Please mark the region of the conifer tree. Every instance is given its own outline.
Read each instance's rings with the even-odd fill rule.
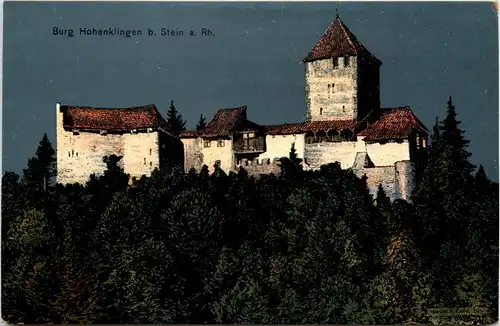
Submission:
[[[280,165],[281,175],[289,179],[291,179],[298,175],[302,170],[302,159],[298,158],[295,147],[295,143],[293,142],[289,153],[289,157],[284,157],[280,159]]]
[[[52,146],[46,134],[45,134],[40,142],[36,152],[36,156],[38,160],[40,167],[43,179],[43,186],[45,191],[52,183],[52,178],[56,176],[56,162],[55,151]]]
[[[196,127],[196,130],[201,130],[205,128],[206,126],[206,120],[202,113],[201,115],[200,118],[200,119]]]
[[[467,149],[468,145],[471,142],[463,137],[464,132],[459,126],[461,122],[456,119],[457,114],[454,105],[453,105],[451,96],[450,96],[447,109],[447,115],[439,127],[439,133],[440,149],[443,153],[445,155],[446,163],[452,164],[462,178],[469,179],[474,168],[474,166],[469,161],[471,154]]]
[[[182,115],[178,113],[178,111],[174,104],[173,100],[172,100],[168,111],[167,112],[167,122],[169,125],[171,129],[174,134],[178,135],[183,131],[186,129],[185,126],[186,122],[182,119]]]
[[[29,159],[27,169],[23,169],[23,179],[24,183],[29,184],[31,188],[46,190],[53,183],[53,179],[56,175],[56,163],[55,152],[46,134],[45,133],[38,146],[35,157]]]

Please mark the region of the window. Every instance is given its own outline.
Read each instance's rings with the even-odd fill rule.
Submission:
[[[152,162],[150,162],[150,167],[152,167]]]
[[[150,155],[152,155],[152,149],[150,149],[149,153],[150,151]]]
[[[207,148],[211,146],[211,141],[209,140],[204,140],[204,147]]]
[[[74,150],[71,151],[71,156],[74,156]]]
[[[349,67],[350,65],[350,58],[348,57],[344,57],[344,67]]]
[[[334,93],[335,92],[334,89],[335,84],[331,84],[331,92]]]
[[[78,152],[76,152],[76,157],[78,157]]]
[[[144,158],[144,165],[146,165],[146,158]]]
[[[217,143],[217,147],[224,147],[225,143],[224,145],[224,140],[218,140]]]
[[[71,153],[72,152],[68,151],[68,157],[71,157]]]
[[[338,58],[334,58],[333,61],[333,68],[338,68]]]
[[[320,115],[322,115],[322,113],[323,109],[321,107],[320,109]]]
[[[342,106],[343,113],[345,113],[345,106]]]

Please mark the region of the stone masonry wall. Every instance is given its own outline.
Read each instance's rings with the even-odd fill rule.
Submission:
[[[191,168],[195,168],[198,172],[204,164],[202,148],[203,144],[202,138],[198,137],[199,138],[183,138],[181,139],[184,146],[184,169],[187,173]]]
[[[366,150],[370,158],[375,166],[380,166],[393,165],[395,162],[409,160],[410,158],[410,153],[409,144],[407,140],[401,143],[389,142],[384,144],[378,143],[366,143]]]
[[[360,178],[365,174],[367,178],[367,185],[371,195],[376,198],[377,193],[379,184],[381,184],[385,191],[387,195],[392,201],[396,199],[398,194],[396,187],[395,168],[394,166],[384,166],[380,167],[377,167],[361,169],[356,171],[355,174]]]
[[[336,162],[340,163],[342,169],[350,168],[354,163],[356,153],[365,151],[365,144],[361,140],[356,142],[326,142],[305,144],[305,156],[306,162],[309,168],[315,169],[324,164]]]
[[[143,133],[131,134],[125,134],[121,136],[122,138],[123,153],[124,157],[122,158],[124,171],[129,174],[131,178],[134,177],[140,179],[142,175],[149,176],[154,169],[156,168],[160,169],[159,150],[159,136],[158,132],[153,132],[147,133],[141,132]]]
[[[396,183],[396,189],[397,193],[396,194],[397,198],[403,199],[409,202],[411,201],[411,196],[415,186],[414,181],[415,164],[410,161],[400,161],[395,163]]]
[[[236,166],[236,172],[240,166],[244,168],[248,173],[249,175],[258,176],[262,174],[268,174],[273,173],[277,175],[280,171],[280,162],[278,157],[271,159],[266,158],[261,160],[257,159],[257,158],[251,161],[245,160],[247,159],[242,159],[241,164]]]
[[[338,67],[334,68],[332,59],[320,60],[306,63],[306,83],[305,81],[308,118],[312,121],[323,120],[344,120],[355,119],[357,116],[357,90],[358,86],[357,61],[357,57],[349,57],[349,66],[345,67],[344,62],[344,58],[338,58]]]

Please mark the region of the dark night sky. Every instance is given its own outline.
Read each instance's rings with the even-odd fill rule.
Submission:
[[[249,119],[262,124],[271,124],[302,121],[305,113],[304,82],[304,68],[301,62],[334,18],[337,6],[341,18],[362,43],[383,62],[381,69],[381,103],[383,107],[409,105],[430,130],[437,116],[444,117],[448,96],[452,96],[470,144],[473,164],[483,164],[490,178],[498,180],[498,19],[490,3],[351,3],[165,3],[34,3],[4,2],[3,103],[3,171],[21,172],[45,131],[55,146],[55,103],[116,108],[154,103],[164,115],[171,99],[187,120],[189,128],[193,129],[201,113],[210,119],[218,108],[247,105]],[[162,37],[78,36],[80,27],[106,29],[111,26],[126,29],[166,28],[198,31],[207,27],[217,35],[209,37]],[[75,37],[52,36],[53,27],[75,29]]]

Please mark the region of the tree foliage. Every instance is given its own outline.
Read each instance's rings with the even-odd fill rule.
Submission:
[[[174,134],[178,135],[183,131],[187,129],[185,127],[186,121],[183,120],[182,116],[178,111],[174,104],[173,99],[170,104],[169,108],[167,112],[167,122],[169,125],[171,129]]]
[[[201,130],[205,128],[206,126],[206,120],[204,116],[202,115],[201,115],[198,123],[196,127],[196,130]]]

